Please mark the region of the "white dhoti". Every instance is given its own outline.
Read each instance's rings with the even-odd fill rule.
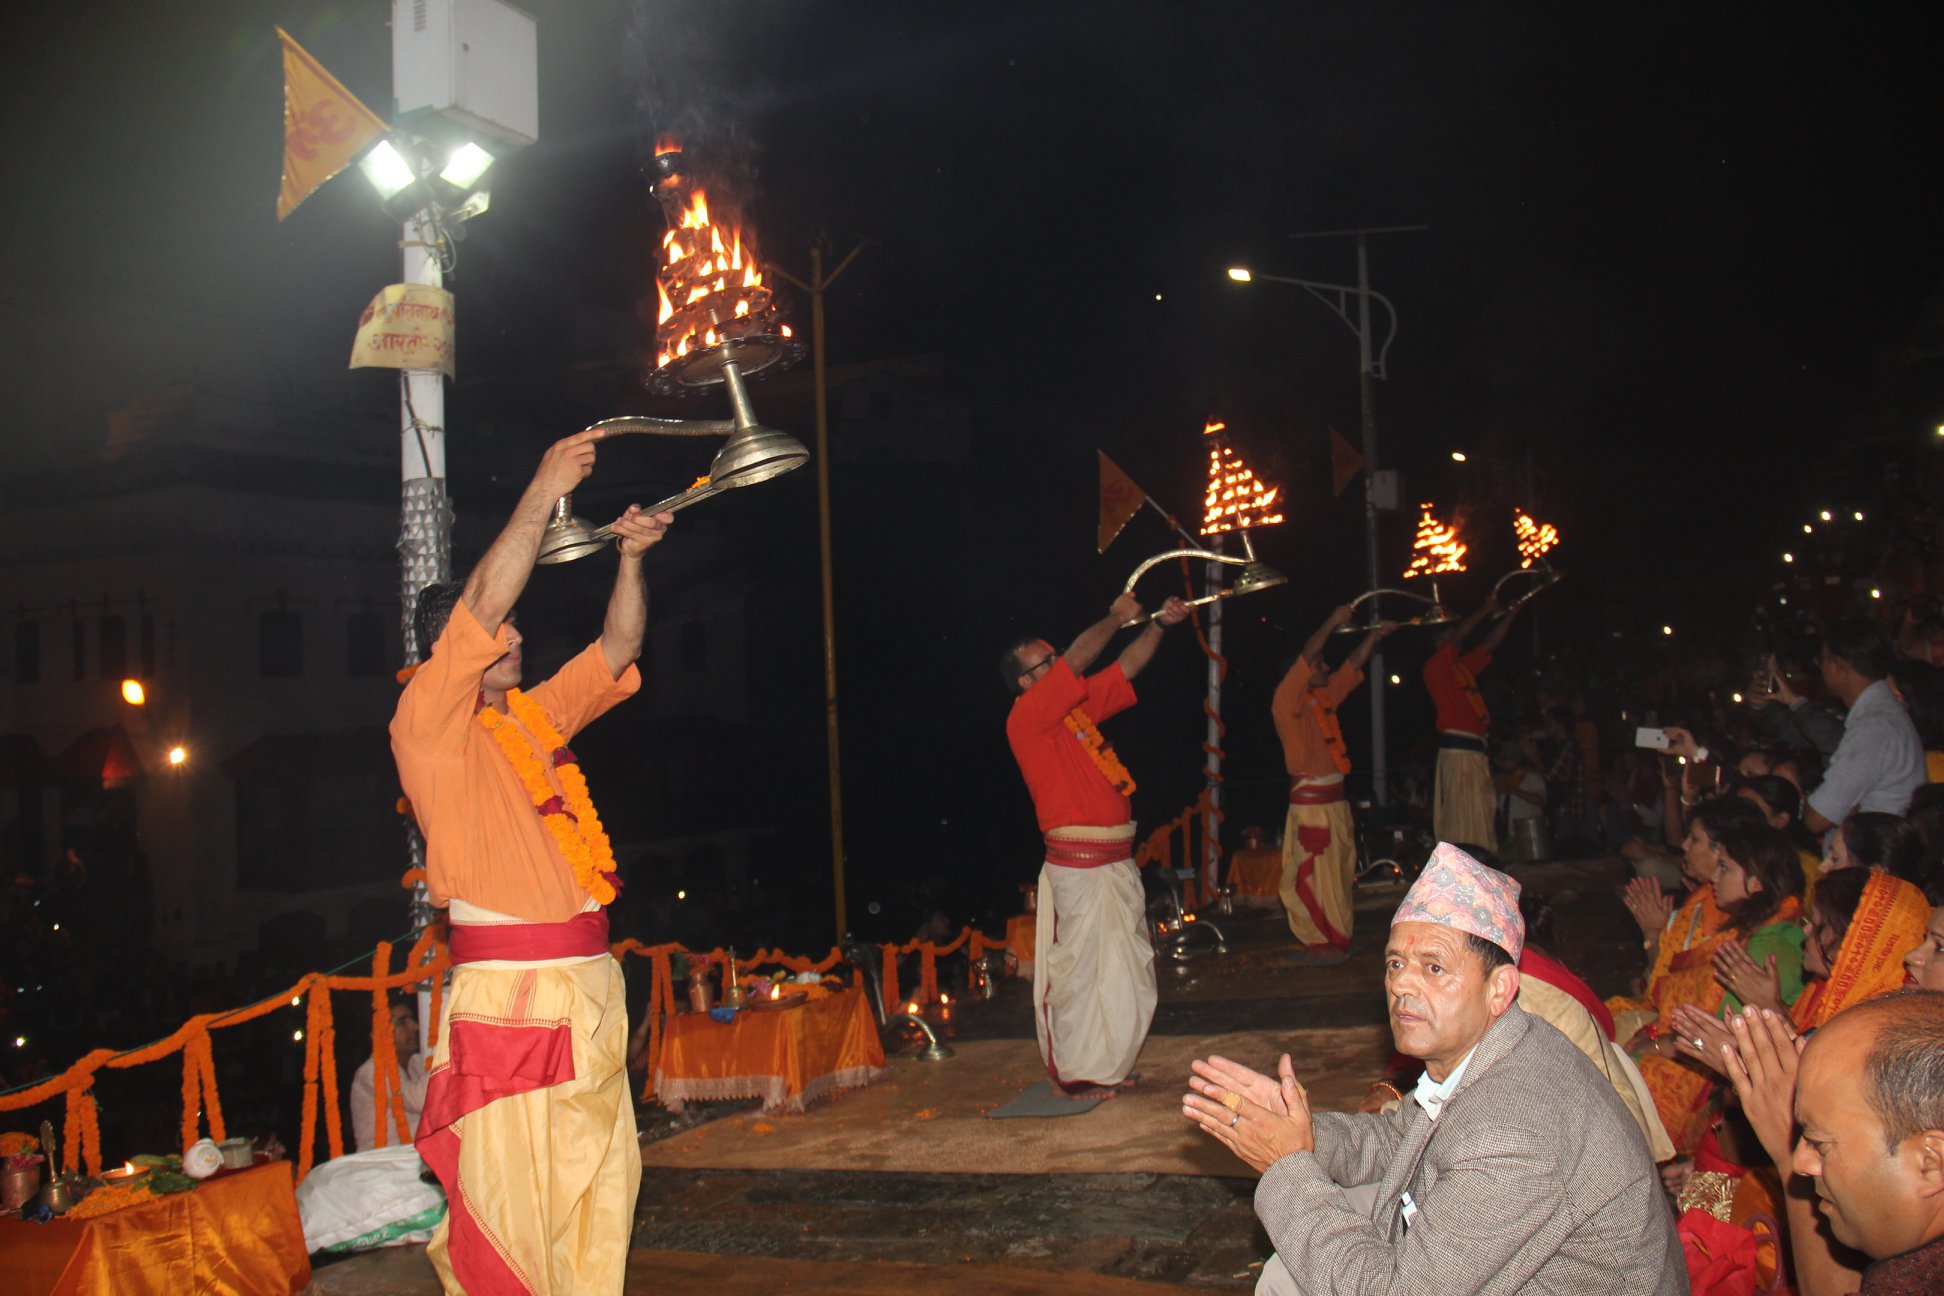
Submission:
[[[1482,740],[1472,737],[1480,746],[1479,751],[1443,745],[1438,752],[1434,801],[1434,831],[1439,841],[1457,844],[1473,844],[1494,852],[1498,849],[1494,823],[1496,794]]]
[[[1048,834],[1048,857],[1039,878],[1033,987],[1035,1030],[1042,1058],[1055,1084],[1066,1088],[1118,1084],[1129,1076],[1151,1023],[1157,999],[1153,946],[1148,933],[1142,884],[1131,854],[1134,824],[1111,828],[1065,827]],[[1105,857],[1112,861],[1079,868],[1055,862],[1055,855],[1070,858]]]

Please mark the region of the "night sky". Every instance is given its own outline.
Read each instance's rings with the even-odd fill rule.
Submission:
[[[839,465],[833,492],[854,911],[882,899],[886,937],[929,900],[912,879],[938,877],[942,902],[971,914],[1034,869],[1033,823],[1004,749],[995,654],[1020,632],[1064,641],[1102,610],[1130,569],[1169,538],[1144,517],[1102,558],[1093,553],[1096,447],[1185,517],[1199,496],[1203,417],[1223,417],[1256,471],[1287,488],[1291,520],[1261,542],[1293,586],[1232,607],[1230,719],[1238,782],[1278,780],[1264,708],[1277,662],[1329,608],[1364,589],[1358,491],[1330,498],[1327,428],[1357,435],[1356,339],[1317,302],[1290,286],[1229,284],[1225,265],[1338,282],[1355,276],[1350,244],[1289,235],[1358,225],[1430,227],[1372,240],[1372,280],[1402,317],[1376,407],[1383,462],[1404,472],[1407,495],[1475,510],[1478,563],[1446,592],[1469,605],[1507,565],[1500,518],[1521,493],[1504,467],[1450,464],[1450,449],[1535,465],[1539,512],[1562,527],[1569,580],[1542,605],[1549,648],[1645,635],[1665,621],[1724,635],[1774,576],[1776,551],[1815,507],[1876,508],[1887,465],[1919,465],[1944,411],[1940,327],[1935,15],[1653,8],[1614,15],[1523,5],[910,4],[539,2],[541,142],[497,166],[493,206],[459,247],[460,378],[447,404],[462,561],[478,552],[546,443],[592,419],[650,408],[586,377],[637,365],[651,335],[637,311],[660,222],[639,171],[649,141],[672,128],[740,194],[763,253],[801,275],[811,240],[866,248],[828,298],[831,363],[935,354],[941,389],[974,410],[975,462],[945,473]],[[5,81],[14,180],[3,247],[9,460],[87,470],[106,408],[158,383],[257,365],[310,403],[382,415],[396,397],[386,375],[342,370],[358,311],[396,272],[395,230],[354,173],[339,177],[280,226],[272,219],[282,150],[278,22],[382,116],[390,105],[388,5],[215,1],[180,7],[125,3],[39,11]],[[736,562],[760,571],[759,714],[739,747],[761,759],[709,814],[775,826],[809,909],[827,913],[814,485],[808,471],[684,517],[682,525],[737,538]],[[1170,817],[1198,786],[1200,660],[1183,634],[1154,669],[1143,708],[1109,729],[1144,785],[1136,810],[1148,824]],[[561,615],[595,623],[601,584],[592,572],[562,579]],[[606,451],[585,513],[623,503],[627,462]],[[630,744],[677,739],[636,729],[590,746],[594,788]],[[1401,569],[1407,514],[1390,520],[1385,566]],[[1393,668],[1414,676],[1423,646],[1399,640]]]

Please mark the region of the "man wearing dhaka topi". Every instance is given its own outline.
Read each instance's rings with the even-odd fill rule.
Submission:
[[[421,594],[414,620],[418,643],[431,651],[407,683],[390,728],[400,779],[427,841],[427,884],[434,904],[450,907],[452,979],[429,1076],[416,1146],[446,1190],[451,1209],[429,1245],[430,1257],[447,1293],[621,1293],[641,1164],[624,1058],[629,1034],[621,968],[610,955],[606,911],[618,885],[612,853],[567,740],[640,686],[635,665],[647,622],[642,560],[673,518],[630,509],[614,523],[620,563],[600,637],[548,679],[523,692],[521,644],[512,610],[530,575],[552,505],[591,472],[600,430],[567,436],[548,449],[506,526],[464,583],[432,585]]]
[[[1166,629],[1188,617],[1188,605],[1173,597],[1105,670],[1085,675],[1122,625],[1142,612],[1132,594],[1121,594],[1104,618],[1083,631],[1062,655],[1042,639],[1019,640],[1001,658],[1001,675],[1016,697],[1006,723],[1008,741],[1032,796],[1047,850],[1038,886],[1033,998],[1037,1041],[1055,1091],[1075,1099],[1109,1097],[1127,1082],[1154,1013],[1157,993],[1141,878],[1132,858],[1134,830],[1127,799],[1135,784],[1098,727],[1137,701],[1131,681],[1151,660]]]
[[[1343,786],[1351,766],[1336,710],[1364,679],[1363,668],[1380,640],[1396,630],[1395,621],[1376,624],[1340,666],[1332,670],[1322,656],[1330,636],[1352,618],[1351,604],[1336,608],[1305,644],[1273,695],[1270,711],[1283,748],[1290,785],[1279,892],[1291,932],[1304,947],[1303,956],[1314,963],[1338,963],[1347,958],[1352,930],[1356,853],[1353,820]]]
[[[1673,1218],[1640,1128],[1604,1075],[1561,1032],[1517,1006],[1524,935],[1517,881],[1441,842],[1393,916],[1385,953],[1384,988],[1394,1047],[1426,1065],[1414,1092],[1390,1114],[1314,1113],[1286,1053],[1272,1078],[1218,1056],[1195,1061],[1183,1113],[1260,1173],[1254,1208],[1275,1248],[1256,1288],[1258,1296],[1374,1296],[1378,1293],[1543,1293],[1549,1296],[1674,1296],[1689,1289]]]

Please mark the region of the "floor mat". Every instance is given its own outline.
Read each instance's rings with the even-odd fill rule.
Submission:
[[[1049,1080],[1041,1080],[1010,1101],[983,1114],[988,1119],[1036,1118],[1056,1118],[1086,1113],[1107,1100],[1103,1098],[1080,1100],[1065,1097],[1054,1092]]]
[[[1391,1058],[1390,1034],[1384,1026],[1327,1030],[1233,1032],[1200,1036],[1149,1037],[1138,1060],[1141,1084],[1106,1102],[1085,1121],[1054,1119],[1028,1125],[986,1119],[989,1113],[1047,1077],[1033,1040],[955,1041],[956,1057],[936,1063],[893,1057],[887,1081],[840,1095],[800,1116],[765,1116],[753,1113],[724,1117],[642,1148],[644,1165],[703,1169],[804,1169],[954,1173],[1062,1174],[1141,1173],[1245,1176],[1251,1173],[1238,1159],[1180,1115],[1191,1060],[1215,1053],[1272,1074],[1278,1054],[1288,1051],[1318,1110],[1353,1110]]]

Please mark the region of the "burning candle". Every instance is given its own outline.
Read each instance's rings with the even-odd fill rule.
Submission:
[[[1433,511],[1434,506],[1428,502],[1421,505],[1421,515],[1413,548],[1413,556],[1403,575],[1406,579],[1422,575],[1434,577],[1441,574],[1467,571],[1464,561],[1469,547],[1460,542],[1456,523],[1448,526],[1440,522]]]
[[[1558,543],[1560,538],[1558,530],[1550,524],[1540,523],[1521,510],[1514,519],[1514,531],[1522,569],[1530,569],[1535,562],[1543,561],[1546,553]]]
[[[1205,425],[1204,436],[1212,439],[1209,444],[1209,470],[1202,535],[1209,535],[1243,528],[1275,524],[1284,521],[1282,512],[1272,512],[1281,491],[1258,479],[1220,435],[1227,428],[1225,423],[1211,419]]]

